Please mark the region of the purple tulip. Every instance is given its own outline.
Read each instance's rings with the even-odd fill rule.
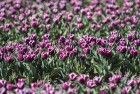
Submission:
[[[140,78],[137,78],[136,80],[136,84],[139,85],[140,85]]]
[[[37,21],[33,21],[32,20],[31,25],[33,28],[38,28],[39,26],[39,22]]]
[[[106,24],[110,22],[110,18],[108,17],[103,20],[103,24]]]
[[[11,63],[15,60],[14,59],[12,56],[6,56],[4,59],[6,62]]]
[[[65,36],[61,36],[59,39],[59,43],[60,43],[64,44],[66,40],[64,37]]]
[[[84,24],[82,23],[77,23],[77,28],[79,29],[83,29],[84,28]]]
[[[36,91],[38,87],[38,84],[36,83],[31,83],[31,89],[34,91]]]
[[[79,45],[83,48],[83,52],[85,48],[86,51],[87,49],[90,50],[89,47],[89,45],[85,42],[84,42]]]
[[[126,40],[125,39],[121,39],[119,43],[119,45],[124,46],[128,45],[127,44]]]
[[[49,34],[44,34],[42,37],[43,40],[49,40],[50,36]]]
[[[104,39],[98,39],[97,42],[97,44],[103,47],[105,47],[107,43],[108,42]]]
[[[49,92],[48,90],[48,94],[55,94],[55,91],[54,90],[50,90]]]
[[[109,36],[109,42],[112,43],[116,41],[116,37],[115,36],[111,36],[110,38]]]
[[[7,51],[12,53],[14,50],[13,46],[12,45],[8,45],[7,47],[6,45],[6,49]]]
[[[64,90],[68,90],[70,87],[71,83],[70,82],[66,82],[62,84],[62,87]]]
[[[81,8],[79,6],[75,6],[77,7],[74,7],[74,11],[77,12],[79,12]]]
[[[71,45],[66,45],[65,49],[67,49],[65,50],[69,52],[73,50],[73,46]]]
[[[116,84],[120,83],[120,82],[122,78],[122,76],[120,75],[115,75],[109,78],[109,80],[110,83],[118,83]]]
[[[83,48],[84,55],[85,54],[89,54],[91,50],[89,47],[85,47],[87,48]]]
[[[18,81],[16,85],[17,88],[19,89],[23,89],[25,85],[25,80],[23,79],[18,79]]]
[[[88,80],[87,83],[87,87],[91,89],[96,87],[97,86],[94,80]]]
[[[137,90],[135,94],[140,94],[140,90]]]
[[[136,86],[136,81],[134,80],[129,80],[127,83],[127,85],[132,87]]]
[[[54,87],[50,84],[45,83],[47,84],[43,85],[45,86],[44,89],[48,92],[49,92],[52,91],[50,92],[54,91]]]
[[[126,86],[128,87],[124,87],[121,91],[121,94],[129,94],[130,90],[131,92],[132,87],[130,86]]]
[[[1,89],[1,94],[7,94],[7,90],[4,88]]]
[[[49,52],[42,52],[41,55],[42,60],[43,59],[47,59],[49,55]]]
[[[26,54],[25,57],[25,59],[26,61],[31,62],[35,59],[34,55],[29,53],[30,54]]]
[[[66,51],[62,52],[64,51],[60,52],[60,56],[59,54],[60,59],[64,61],[64,59],[65,61],[68,56],[68,52],[64,52]]]
[[[134,31],[133,30],[130,34],[129,33],[127,37],[129,41],[133,41],[136,37],[137,33]]]
[[[139,46],[140,46],[140,39],[136,39],[138,40],[134,40],[133,43],[134,45]]]
[[[73,18],[73,14],[71,13],[69,13],[66,18],[67,20],[67,21],[71,22]]]
[[[117,47],[117,51],[121,53],[125,53],[127,50],[127,46],[121,46],[121,45]]]
[[[64,3],[60,2],[59,5],[60,9],[65,10],[66,8],[66,3]]]
[[[107,57],[111,57],[112,55],[112,51],[110,49],[104,48],[100,48],[96,51],[99,51],[97,52],[103,56]]]
[[[19,52],[17,59],[18,57],[18,61],[23,61],[24,59],[24,58],[23,54],[20,54]]]
[[[94,79],[95,82],[98,87],[99,84],[100,86],[102,82],[102,78],[100,77],[95,76]]]
[[[0,88],[5,87],[7,83],[6,80],[0,80]]]
[[[115,83],[109,83],[109,88],[113,91],[117,88],[117,84]]]
[[[85,84],[88,78],[88,75],[82,74],[79,76],[78,75],[77,81],[82,84]]]
[[[75,40],[75,35],[73,34],[69,34],[68,37],[69,39],[74,40]]]
[[[54,55],[55,51],[55,48],[53,46],[49,46],[48,50],[49,54],[50,55]]]
[[[108,94],[108,92],[104,90],[102,90],[98,93],[101,94]]]
[[[21,93],[30,94],[34,94],[36,93],[32,90],[28,88],[23,90],[22,89]]]
[[[77,48],[74,48],[73,50],[69,52],[69,57],[74,57],[77,53],[77,51],[78,53]]]
[[[133,55],[131,56],[136,57],[138,55],[138,51],[135,49],[131,49],[130,51],[130,55]]]
[[[77,74],[75,73],[71,73],[69,74],[69,78],[71,81],[75,81],[77,78]]]
[[[77,94],[77,88],[71,88],[73,89],[69,89],[67,94]]]
[[[8,91],[13,91],[15,88],[14,84],[7,83],[6,88]]]

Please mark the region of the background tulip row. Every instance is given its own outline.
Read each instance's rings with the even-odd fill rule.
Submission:
[[[59,84],[53,85],[51,83],[43,81],[43,80],[35,82],[32,83],[28,85],[25,79],[18,79],[15,83],[11,83],[4,80],[0,80],[0,92],[3,94],[40,94],[95,94],[93,93],[98,94],[140,94],[140,78],[135,76],[128,78],[129,76],[129,74],[125,74],[123,77],[120,73],[111,75],[107,78],[102,77],[98,76],[90,77],[90,76],[86,74],[81,74],[71,73],[68,75],[68,79],[64,82],[63,81]]]
[[[52,36],[53,40],[57,39],[62,35],[66,36],[68,34],[75,34],[79,36],[86,34],[93,35],[98,37],[107,36],[110,31],[117,30],[121,35],[125,35],[128,33],[132,31],[138,31],[139,29],[139,13],[140,1],[138,0],[130,1],[132,0],[123,0],[125,1],[120,0],[116,1],[116,0],[111,1],[107,0],[100,0],[102,1],[94,0],[88,0],[84,1],[78,0],[73,0],[47,1],[40,0],[35,2],[31,1],[26,1],[18,0],[14,1],[10,0],[5,0],[7,1],[1,1],[0,8],[0,22],[1,36],[0,41],[1,39],[1,45],[5,45],[5,43],[10,41],[13,42],[20,41],[31,33],[36,33],[36,34],[41,36],[43,34],[47,32]]]
[[[28,84],[38,80],[42,80],[51,82],[53,84],[58,84],[67,80],[67,74],[74,72],[78,73],[87,74],[91,77],[99,76],[104,77],[103,84],[105,80],[106,87],[104,88],[120,88],[117,83],[112,82],[112,83],[106,81],[110,75],[117,72],[123,74],[129,73],[129,78],[135,76],[139,76],[140,72],[140,63],[139,65],[140,57],[140,34],[139,30],[140,18],[140,0],[77,0],[14,0],[4,0],[0,2],[0,79],[4,79],[8,81],[14,82],[20,78],[25,78]],[[89,80],[85,83],[92,86],[90,88],[96,87],[96,81]],[[124,91],[128,92],[134,87],[129,85],[124,87]],[[85,85],[77,84],[81,91],[84,91],[80,88],[85,88]],[[68,89],[69,82],[64,84]],[[100,81],[101,77],[95,79]],[[133,94],[139,87],[135,88]],[[71,74],[75,76],[76,78],[76,74]],[[117,90],[121,92],[121,89]],[[86,86],[89,88],[91,86]]]

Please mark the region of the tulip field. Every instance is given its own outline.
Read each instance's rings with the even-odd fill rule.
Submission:
[[[140,94],[140,0],[0,0],[0,94]]]

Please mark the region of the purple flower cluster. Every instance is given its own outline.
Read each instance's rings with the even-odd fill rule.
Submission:
[[[63,36],[60,37],[58,41],[60,43],[58,45],[60,46],[56,48],[59,48],[59,56],[61,60],[64,60],[69,57],[73,57],[77,54],[78,50],[77,52],[77,47],[74,46],[74,35],[69,35],[68,38],[66,38]]]
[[[9,43],[6,45],[0,48],[0,60],[7,62],[12,62],[15,60],[22,61],[26,61],[31,62],[35,60],[39,57],[41,56],[41,59],[44,60],[50,57],[51,56],[57,55],[61,60],[65,60],[70,57],[71,58],[77,56],[82,59],[89,55],[94,51],[97,51],[97,54],[99,54],[104,57],[108,57],[110,58],[114,55],[113,52],[114,51],[118,54],[127,54],[135,58],[139,55],[138,49],[139,51],[139,33],[134,32],[127,35],[129,36],[125,38],[121,38],[121,37],[118,32],[115,31],[111,33],[111,35],[107,38],[99,38],[92,36],[84,36],[81,38],[76,37],[74,34],[71,34],[66,37],[64,36],[60,36],[60,38],[58,38],[58,42],[54,43],[54,41],[52,41],[50,34],[44,34],[41,38],[35,34],[32,34],[27,37],[20,43]],[[130,37],[131,35],[131,39]],[[133,39],[132,37],[133,35]]]
[[[4,60],[6,62],[12,62],[17,59],[19,61],[26,61],[31,62],[37,59],[38,56],[39,58],[40,54],[42,59],[48,59],[46,58],[50,55],[54,55],[55,51],[55,47],[52,44],[49,39],[49,35],[47,34],[46,33],[43,37],[42,35],[42,41],[40,42],[37,41],[37,37],[36,34],[32,34],[31,36],[27,37],[23,43],[11,43],[5,46],[0,48],[0,51],[1,55],[0,53],[1,60]]]
[[[131,0],[125,0],[122,5],[121,8],[116,0],[112,1],[105,0],[97,1],[99,0],[94,0],[85,4],[88,1],[74,0],[67,1],[67,0],[54,1],[52,0],[48,1],[40,0],[36,0],[36,2],[31,1],[27,1],[17,0],[13,2],[12,0],[6,0],[0,2],[0,20],[1,22],[0,26],[1,30],[6,31],[10,31],[14,29],[12,28],[16,28],[18,32],[22,32],[26,33],[30,31],[30,29],[36,29],[41,28],[46,31],[52,31],[51,29],[53,24],[58,25],[60,26],[63,22],[67,23],[73,26],[77,29],[82,29],[86,28],[87,25],[84,23],[83,18],[86,18],[90,25],[89,24],[91,31],[92,29],[97,31],[102,29],[103,28],[107,25],[109,30],[114,30],[119,28],[121,29],[125,29],[129,27],[132,29],[135,29],[139,23],[139,0],[129,1]],[[12,21],[4,23],[8,18],[8,20],[12,19]],[[103,3],[106,6],[102,6]]]
[[[122,76],[117,74],[118,75],[114,75],[110,77],[109,78],[109,82],[103,81],[103,78],[98,76],[96,76],[92,79],[88,76],[90,75],[81,74],[79,75],[75,73],[70,73],[69,76],[69,80],[58,85],[53,85],[49,83],[45,83],[44,81],[39,81],[32,83],[28,86],[27,87],[26,80],[24,79],[18,79],[18,81],[14,84],[8,82],[4,80],[0,80],[0,92],[4,94],[11,93],[15,93],[13,92],[20,94],[26,93],[31,94],[39,93],[42,94],[65,94],[65,93],[69,94],[73,94],[82,93],[86,92],[88,94],[92,94],[93,92],[92,90],[96,90],[94,92],[98,93],[101,94],[111,94],[108,92],[117,92],[121,94],[128,94],[131,92],[138,94],[139,94],[139,88],[140,82],[139,78],[134,78],[130,80],[128,80],[126,76]],[[105,89],[100,88],[104,86],[105,86],[109,87]],[[85,89],[85,91],[82,91],[82,89]],[[123,83],[125,80],[126,84]]]
[[[54,79],[61,80],[53,76],[63,76],[71,71],[74,73],[69,74],[69,80],[57,86],[54,86],[49,83],[46,83],[42,81],[32,83],[27,87],[25,79],[20,79],[14,84],[8,82],[4,80],[0,80],[0,93],[5,94],[13,93],[22,94],[37,94],[35,93],[44,94],[74,94],[83,92],[88,94],[92,94],[94,90],[98,94],[110,94],[114,93],[125,94],[134,93],[138,94],[140,93],[139,89],[140,81],[137,77],[130,79],[119,74],[107,77],[106,81],[106,76],[111,72],[116,70],[122,72],[122,74],[129,71],[130,74],[139,74],[139,65],[140,35],[139,31],[140,17],[140,0],[2,0],[0,3],[0,59],[1,63],[0,78],[4,78],[9,79],[13,74],[17,77],[25,77],[30,78],[27,80],[37,80],[37,76],[40,79],[48,79],[51,81]],[[94,78],[91,77],[91,75],[81,74],[77,74],[73,72],[77,72],[93,74]],[[93,72],[97,71],[97,75],[104,74],[105,77],[99,76],[95,76]],[[28,62],[27,64],[20,62]],[[95,64],[100,61],[100,64]],[[64,62],[70,62],[68,63],[62,63]]]
[[[102,1],[94,0],[88,3],[88,4],[84,6],[85,1],[75,0],[69,0],[71,1],[64,0],[60,0],[60,2],[55,1],[51,0],[46,2],[41,0],[36,2],[28,1],[17,0],[13,2],[10,0],[0,1],[0,20],[1,18],[0,29],[3,31],[11,31],[10,34],[16,33],[23,32],[29,36],[25,40],[25,44],[30,47],[38,51],[34,53],[32,51],[28,52],[26,56],[20,53],[16,56],[19,58],[19,61],[23,61],[24,59],[28,61],[33,61],[38,56],[36,53],[41,53],[42,59],[47,59],[50,55],[54,54],[56,49],[61,60],[64,60],[69,57],[73,57],[79,52],[78,49],[79,45],[81,49],[79,56],[84,56],[91,53],[94,46],[101,46],[97,49],[94,49],[101,55],[106,57],[110,57],[113,55],[112,52],[114,50],[122,54],[128,52],[133,58],[139,55],[138,48],[140,43],[139,36],[138,32],[132,32],[134,27],[134,31],[139,23],[139,13],[137,12],[139,9],[139,1],[137,0],[133,2],[128,0],[124,1],[122,7],[119,6],[116,0],[112,1],[104,0],[106,1],[100,0]],[[27,33],[30,31],[40,32],[38,34],[42,36],[43,31],[49,31],[50,36],[54,29],[59,27],[61,32],[61,24],[65,28],[69,28],[75,31],[82,29],[81,30],[82,33],[87,30],[83,28],[89,28],[89,33],[95,32],[94,36],[86,36],[82,34],[82,38],[77,41],[79,42],[74,44],[71,42],[78,42],[74,39],[74,35],[72,33],[67,39],[63,36],[59,36],[59,42],[55,45],[57,49],[53,46],[51,42],[47,42],[50,40],[46,38],[41,41],[41,43],[37,37],[36,33],[31,35]],[[103,29],[108,25],[109,32],[106,37],[101,37],[103,36],[96,37],[98,32],[93,31],[107,31]],[[8,62],[14,62],[14,55],[8,55],[4,57],[0,55],[3,59]],[[119,32],[118,33],[118,28],[120,28],[119,31],[122,29],[126,29],[128,34],[126,36],[121,36],[123,32]],[[5,22],[8,18],[11,22]],[[105,3],[105,7],[100,6]],[[132,29],[127,30],[127,26]],[[43,49],[46,49],[43,47],[47,47],[47,51]],[[44,51],[40,52],[40,48]],[[53,40],[54,42],[58,41],[58,40]],[[86,19],[87,21],[89,23],[86,23]],[[67,7],[70,6],[70,9]],[[12,29],[15,28],[15,31]],[[64,30],[67,32],[68,30]],[[26,37],[21,37],[24,38]]]

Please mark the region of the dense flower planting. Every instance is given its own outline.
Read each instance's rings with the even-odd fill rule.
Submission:
[[[1,0],[0,3],[0,79],[5,79],[0,81],[0,92],[4,92],[1,94],[7,94],[6,92],[25,94],[22,92],[30,92],[31,94],[35,94],[36,90],[39,90],[39,94],[42,92],[42,94],[61,94],[65,93],[72,94],[83,94],[80,92],[91,94],[99,92],[99,94],[111,94],[115,92],[117,94],[127,94],[132,93],[140,94],[139,85],[140,63],[140,34],[139,30],[140,20],[140,0]],[[16,84],[7,84],[10,82]],[[27,84],[25,86],[25,79]],[[51,82],[47,83],[44,82]]]
[[[133,77],[129,79],[126,77],[128,77],[127,73],[125,76],[123,76],[120,74],[116,74],[109,77],[105,83],[103,77],[97,76],[93,77],[95,78],[90,78],[89,75],[83,74],[70,73],[68,76],[69,76],[69,79],[65,82],[60,83],[62,84],[57,85],[53,85],[50,83],[45,83],[44,81],[40,81],[32,83],[29,85],[26,84],[26,80],[24,79],[18,79],[16,83],[15,84],[11,83],[8,82],[4,80],[0,80],[0,90],[2,93],[3,94],[23,94],[78,94],[76,93],[81,94],[114,94],[112,93],[119,94],[140,94],[140,86],[139,88],[140,82],[140,78],[134,77]]]

